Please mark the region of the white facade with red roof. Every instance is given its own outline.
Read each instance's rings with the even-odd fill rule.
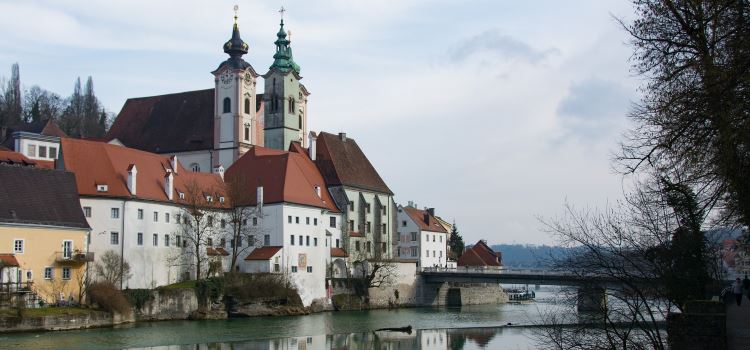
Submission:
[[[417,262],[419,268],[432,267],[447,267],[448,263],[447,246],[449,234],[436,218],[432,208],[423,210],[417,209],[411,206],[403,206],[399,205],[397,217],[398,221],[398,241],[397,254],[400,260],[410,261],[413,260]]]

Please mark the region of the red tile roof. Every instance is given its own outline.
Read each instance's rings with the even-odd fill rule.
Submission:
[[[20,266],[16,258],[13,254],[3,253],[4,254],[0,254],[0,267],[6,267],[10,266],[12,267],[16,267]]]
[[[226,170],[225,178],[228,183],[240,182],[242,187],[254,194],[238,204],[247,205],[257,205],[257,197],[254,195],[258,186],[263,186],[263,203],[280,203],[284,202],[323,208],[335,212],[339,211],[328,191],[323,178],[313,162],[307,157],[302,154],[254,146]],[[320,198],[316,191],[316,186],[320,188]]]
[[[37,164],[35,160],[32,160],[22,154],[17,152],[0,150],[0,164],[5,163],[10,165],[33,166]]]
[[[420,229],[433,232],[447,233],[443,225],[441,225],[437,219],[427,211],[418,209],[408,206],[403,208],[412,220],[416,222]],[[425,222],[425,214],[427,217],[427,222]]]
[[[129,147],[157,153],[168,153],[212,149],[214,145],[214,95],[215,89],[209,89],[154,96],[128,99],[124,105],[106,136],[107,140],[117,139],[125,145]],[[257,95],[256,116],[261,109],[262,94]],[[260,114],[259,123],[263,122],[262,114]],[[260,124],[257,129],[262,132],[263,128]]]
[[[473,246],[465,251],[459,258],[457,264],[459,266],[488,266],[497,267],[502,266],[501,252],[495,252],[481,240]]]
[[[263,246],[265,247],[260,247],[253,250],[244,260],[268,260],[272,258],[278,252],[283,248],[280,246]]]
[[[348,257],[348,253],[342,248],[331,248],[330,251],[330,256],[333,257]]]
[[[358,145],[354,139],[346,137],[343,141],[341,136],[323,132],[317,136],[316,151],[316,163],[326,181],[329,186],[341,185],[384,193],[393,194]]]
[[[207,255],[210,256],[226,256],[231,255],[223,248],[219,247],[217,248],[207,247]]]
[[[172,203],[187,204],[191,193],[190,188],[195,184],[205,195],[213,196],[213,205],[220,206],[219,197],[224,196],[225,190],[224,184],[220,176],[216,174],[191,172],[187,170],[178,162],[177,169],[173,169],[169,157],[111,144],[67,138],[62,138],[61,143],[61,161],[59,166],[75,173],[79,195],[85,196],[137,198],[165,202],[169,202],[165,189],[165,176],[168,170],[174,172],[174,191]],[[137,168],[136,195],[132,196],[127,186],[128,168],[133,163]],[[106,192],[99,192],[96,186],[101,184],[105,184],[109,187]],[[185,193],[185,199],[179,199],[179,192]]]

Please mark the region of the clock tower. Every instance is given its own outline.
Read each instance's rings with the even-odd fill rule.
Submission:
[[[291,142],[296,141],[300,142],[303,146],[307,146],[307,102],[309,93],[301,82],[300,67],[294,62],[290,42],[284,29],[284,22],[282,17],[279,31],[275,42],[276,50],[273,63],[270,67],[268,72],[264,75],[264,139],[266,147],[284,150],[288,150]]]
[[[212,156],[212,168],[216,169],[220,166],[226,169],[254,145],[263,144],[260,122],[256,115],[256,80],[258,75],[251,65],[241,57],[248,52],[248,44],[241,39],[237,21],[237,6],[235,6],[234,22],[231,39],[223,45],[223,50],[230,56],[227,60],[221,63],[217,69],[211,73],[215,76],[214,105],[214,148]]]

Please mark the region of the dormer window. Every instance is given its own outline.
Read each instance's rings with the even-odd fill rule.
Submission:
[[[224,203],[225,201],[225,197],[221,196],[220,195],[219,200],[220,203]]]
[[[213,200],[212,196],[206,196],[206,201],[209,202],[213,202]]]
[[[179,198],[184,200],[185,198],[185,194],[183,192],[179,192]]]
[[[108,185],[106,184],[97,184],[97,192],[107,192],[108,190]]]
[[[223,101],[223,113],[231,113],[231,100],[229,97],[225,97]]]

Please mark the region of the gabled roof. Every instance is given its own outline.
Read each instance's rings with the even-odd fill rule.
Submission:
[[[443,225],[441,225],[437,219],[427,211],[418,209],[408,206],[402,208],[409,216],[418,226],[422,230],[443,233],[447,233],[447,232]],[[427,217],[427,221],[425,221],[425,216]]]
[[[484,241],[480,240],[473,246],[465,251],[459,258],[457,264],[459,266],[493,266],[497,267],[502,266],[501,252],[494,252]]]
[[[0,222],[57,226],[88,229],[89,225],[84,216],[80,206],[79,196],[76,190],[76,181],[74,173],[28,167],[0,165],[0,209]]]
[[[329,186],[343,185],[382,193],[393,194],[358,145],[354,139],[341,135],[335,135],[321,131],[317,138],[316,149],[316,163],[326,181]]]
[[[280,246],[265,246],[263,247],[256,248],[243,260],[269,260],[277,253],[283,248]]]
[[[215,248],[211,247],[207,247],[207,255],[210,256],[229,256],[230,254],[223,248],[219,247]]]
[[[173,169],[170,158],[165,156],[111,144],[67,138],[61,140],[61,157],[58,166],[74,173],[77,181],[78,194],[88,196],[130,198],[169,202],[165,188],[165,176],[169,171],[173,174],[174,184],[173,203],[182,204],[188,203],[191,187],[197,186],[204,194],[213,196],[213,205],[220,206],[219,197],[224,195],[225,191],[224,183],[219,175],[215,174],[188,171],[177,161],[177,168]],[[138,171],[136,179],[136,195],[131,194],[127,187],[128,169],[133,163]],[[98,191],[97,185],[107,185],[107,192]],[[185,193],[185,199],[179,199],[179,192]]]
[[[339,211],[327,189],[326,184],[315,165],[310,159],[302,154],[254,146],[226,170],[225,177],[227,182],[239,181],[242,187],[254,194],[257,187],[263,186],[263,203],[280,203],[285,202],[322,208],[335,212]],[[239,205],[257,205],[257,197],[253,195],[248,197]],[[316,186],[320,188],[320,197],[316,191]]]
[[[214,147],[214,95],[215,89],[209,89],[154,96],[127,99],[125,103],[106,136],[107,140],[117,139],[125,145],[129,147],[156,153],[171,153],[211,149]],[[257,100],[256,111],[260,108],[261,94],[257,94]]]
[[[16,267],[20,266],[14,254],[4,253],[0,255],[0,267]]]
[[[342,248],[337,248],[335,247],[330,249],[330,256],[333,257],[348,257],[348,253]]]
[[[69,137],[59,127],[54,120],[50,119],[42,120],[30,123],[24,123],[7,128],[5,139],[0,139],[3,147],[8,149],[13,150],[15,146],[13,139],[11,136],[14,132],[25,132],[49,136],[62,137]]]
[[[20,153],[12,151],[8,151],[0,150],[0,164],[14,165],[25,166],[36,166],[36,161],[30,159],[24,155]]]

